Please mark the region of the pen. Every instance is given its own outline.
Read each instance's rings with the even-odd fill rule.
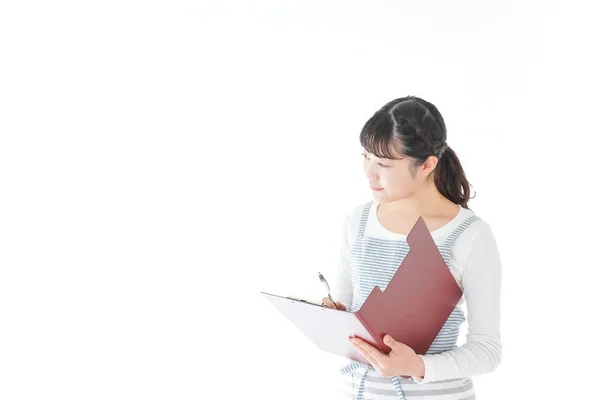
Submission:
[[[332,297],[331,296],[330,292],[330,288],[326,280],[323,275],[319,272],[318,273],[320,281],[324,283],[327,289],[327,293],[328,297],[333,304],[336,309],[338,309],[336,304]]]

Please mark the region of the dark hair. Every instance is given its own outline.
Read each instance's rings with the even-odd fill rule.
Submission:
[[[468,209],[467,203],[470,199],[470,185],[466,178],[463,168],[456,154],[446,143],[447,130],[442,115],[434,105],[420,98],[413,96],[408,96],[390,101],[378,110],[365,124],[360,134],[360,143],[364,149],[380,158],[398,159],[398,153],[411,158],[415,169],[426,161],[428,157],[433,156],[438,157],[438,163],[433,173],[433,177],[436,187],[441,194],[454,203]]]

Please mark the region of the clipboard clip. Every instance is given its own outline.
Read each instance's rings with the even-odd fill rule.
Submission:
[[[288,299],[297,301],[314,305],[322,307],[326,307],[325,303],[320,303],[320,304],[315,302],[303,299],[298,297],[292,296],[287,296]]]

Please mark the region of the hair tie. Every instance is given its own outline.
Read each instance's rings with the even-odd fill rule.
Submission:
[[[440,153],[439,151],[440,157],[448,147],[447,143],[445,141],[441,146]]]

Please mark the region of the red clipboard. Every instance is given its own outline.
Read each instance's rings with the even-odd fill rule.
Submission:
[[[370,363],[357,352],[348,340],[349,336],[358,336],[387,354],[391,349],[383,343],[384,334],[389,334],[396,340],[409,346],[418,354],[424,355],[428,350],[460,299],[463,293],[441,255],[422,217],[420,217],[407,236],[409,251],[384,292],[376,285],[359,310],[352,312],[327,308],[314,303],[287,297],[261,292],[278,310],[322,350],[367,364]]]

